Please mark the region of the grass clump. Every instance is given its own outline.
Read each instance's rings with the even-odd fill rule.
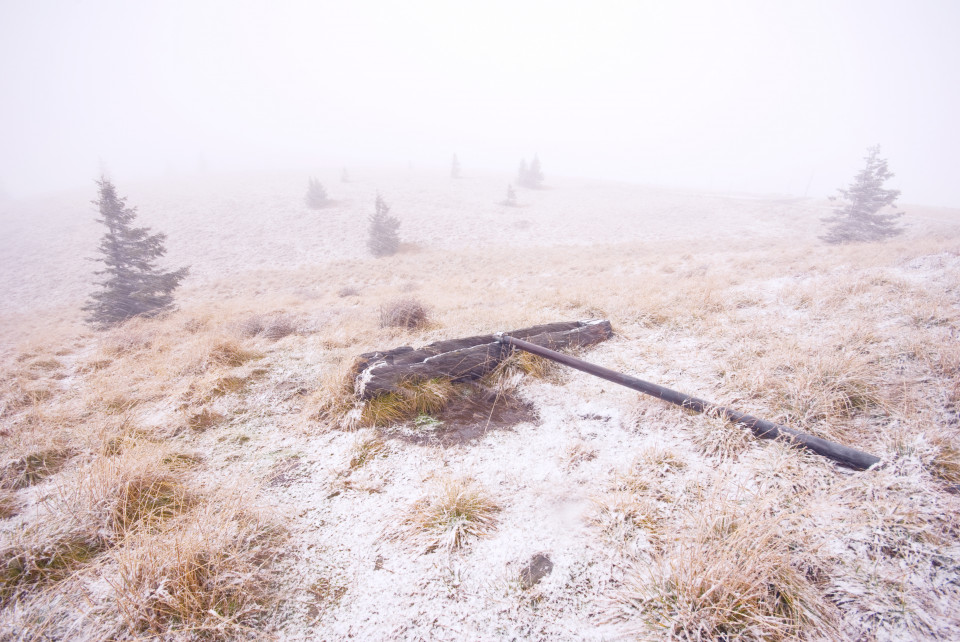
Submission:
[[[276,602],[270,566],[279,554],[282,532],[262,516],[242,508],[236,500],[230,504],[210,503],[172,523],[163,533],[148,533],[115,553],[118,570],[112,584],[121,617],[130,632],[165,638],[178,637],[228,639],[249,634],[251,627],[264,633],[258,625]]]
[[[408,420],[423,415],[432,416],[441,411],[455,392],[452,381],[442,378],[434,378],[425,380],[412,380],[401,383],[396,392],[388,393],[370,399],[364,406],[362,412],[362,424],[370,426],[383,426]]]
[[[82,528],[106,537],[112,542],[120,541],[135,531],[145,527],[155,527],[185,510],[193,503],[193,496],[187,489],[184,473],[187,468],[179,458],[157,446],[150,445],[131,449],[112,457],[101,457],[77,472],[75,479],[61,485],[57,494],[48,501],[54,517],[67,515]]]
[[[7,519],[16,515],[19,511],[18,504],[15,493],[8,490],[4,490],[0,489],[0,520]]]
[[[191,413],[187,418],[187,425],[192,431],[201,432],[213,427],[225,420],[227,418],[223,414],[207,408],[203,408],[197,412]]]
[[[370,461],[378,457],[386,454],[387,450],[385,442],[374,432],[359,434],[351,446],[348,464],[349,470],[355,470],[360,468]]]
[[[648,564],[636,565],[628,575],[616,599],[617,611],[614,619],[623,622],[629,635],[690,640],[786,640],[819,633],[828,637],[833,630],[833,611],[813,581],[801,556],[802,543],[783,536],[783,524],[757,503],[740,506],[736,501],[713,498],[686,516],[692,526],[677,533],[672,542],[653,556]]]
[[[236,341],[229,340],[225,340],[216,343],[210,350],[207,357],[207,362],[216,365],[231,367],[238,367],[251,360],[262,358],[262,354],[256,351],[246,349]]]
[[[443,549],[449,551],[463,547],[469,539],[484,536],[497,525],[496,514],[501,508],[486,492],[471,481],[447,478],[443,480],[430,492],[411,507],[402,523],[402,532],[418,543],[426,545],[428,550]]]
[[[0,545],[0,603],[4,606],[30,590],[64,579],[107,547],[108,541],[98,533],[84,528],[74,521],[69,520],[65,523],[36,525],[18,530],[5,545]]]
[[[692,441],[703,455],[717,458],[721,460],[736,460],[739,456],[754,440],[750,430],[739,424],[727,420],[721,416],[713,414],[689,417],[693,427]]]
[[[807,426],[830,419],[851,417],[856,412],[884,405],[884,400],[880,390],[879,381],[873,365],[856,353],[848,351],[821,354],[812,359],[801,362],[789,377],[784,377],[778,391],[789,419]]]
[[[56,444],[45,447],[35,443],[32,448],[18,454],[15,454],[0,465],[0,488],[7,489],[21,489],[32,485],[58,472],[75,453],[75,449],[63,444]]]
[[[292,316],[282,313],[275,313],[271,314],[256,314],[249,317],[240,322],[238,329],[241,335],[250,338],[259,336],[273,340],[278,340],[298,331],[298,323]]]
[[[385,304],[380,309],[380,328],[401,328],[412,330],[423,328],[429,324],[429,318],[428,311],[424,304],[415,299],[398,299]]]
[[[931,458],[928,465],[933,475],[950,484],[960,485],[960,449],[957,445],[956,435],[941,434],[930,440],[935,448],[935,452]]]
[[[554,361],[518,349],[512,351],[509,356],[502,360],[493,371],[486,376],[486,381],[494,388],[505,390],[516,388],[523,376],[531,376],[539,379],[558,380],[563,373],[562,367]]]

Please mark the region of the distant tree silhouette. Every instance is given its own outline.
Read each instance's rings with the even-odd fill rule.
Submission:
[[[367,245],[372,254],[376,257],[381,257],[395,254],[399,248],[400,242],[398,232],[400,220],[389,215],[390,209],[378,192],[375,203],[375,213],[369,217],[369,233]]]
[[[520,167],[518,173],[518,184],[524,187],[536,189],[542,187],[544,177],[538,156],[536,154],[528,167],[525,159],[521,160]]]
[[[506,197],[501,203],[502,205],[514,207],[518,205],[515,188],[514,190],[512,183],[507,185]]]
[[[458,158],[455,153],[452,158],[451,167],[451,178],[461,178],[461,169],[460,164]]]
[[[350,178],[347,170],[345,167],[342,169],[341,176],[341,182],[344,183],[348,183],[350,182]]]
[[[149,228],[132,227],[136,216],[136,208],[127,207],[125,198],[119,197],[112,182],[104,176],[98,181],[99,197],[94,203],[98,206],[100,217],[96,220],[108,227],[99,244],[100,258],[94,259],[104,264],[104,268],[95,273],[104,277],[98,284],[103,288],[92,294],[83,309],[91,314],[85,320],[99,329],[104,329],[136,316],[152,317],[173,308],[173,292],[188,273],[188,267],[165,273],[156,268],[154,262],[165,254],[165,234],[149,234]]]
[[[845,189],[838,190],[841,197],[845,202],[842,206],[835,208],[832,215],[821,219],[830,226],[826,234],[820,239],[832,244],[875,241],[901,234],[903,230],[894,223],[904,212],[892,212],[880,213],[884,208],[893,207],[900,194],[899,190],[884,189],[883,184],[895,175],[889,171],[886,160],[880,158],[880,146],[876,145],[867,149],[866,165],[855,177],[852,183]]]
[[[314,209],[320,209],[329,204],[329,197],[323,185],[316,178],[310,178],[308,182],[308,188],[305,199],[307,207]]]

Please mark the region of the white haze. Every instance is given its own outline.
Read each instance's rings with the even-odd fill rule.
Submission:
[[[960,131],[955,123],[960,110],[960,3],[952,2],[247,2],[61,2],[5,0],[0,6],[0,190],[15,197],[90,184],[104,165],[119,179],[189,174],[203,168],[217,171],[393,165],[446,168],[456,152],[466,172],[514,172],[521,158],[539,154],[547,176],[567,175],[716,190],[826,196],[851,179],[868,145],[881,143],[905,202],[960,206]]]

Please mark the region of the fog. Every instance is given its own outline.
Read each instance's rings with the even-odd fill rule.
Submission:
[[[880,143],[905,202],[960,206],[960,133],[955,120],[960,111],[960,4],[953,2],[475,2],[97,2],[6,2],[0,5],[0,141],[0,190],[14,197],[85,186],[105,167],[119,180],[188,175],[202,169],[218,171],[395,165],[446,168],[456,152],[465,172],[514,172],[521,158],[539,154],[547,178],[566,175],[711,190],[827,196],[851,179],[869,145]]]

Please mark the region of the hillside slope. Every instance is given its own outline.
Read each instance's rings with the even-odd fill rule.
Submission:
[[[169,265],[193,267],[175,314],[95,334],[78,323],[98,230],[85,194],[7,206],[3,244],[3,376],[0,382],[0,559],[8,560],[0,584],[0,632],[19,639],[192,638],[445,639],[950,639],[960,636],[958,527],[960,354],[960,234],[955,211],[908,207],[906,235],[876,246],[826,247],[816,239],[829,202],[697,193],[574,180],[555,180],[547,190],[519,190],[520,208],[500,206],[507,181],[503,177],[437,178],[426,173],[353,172],[354,183],[324,182],[337,204],[315,212],[302,205],[305,176],[231,177],[194,183],[118,187],[149,227],[168,233]],[[580,355],[591,361],[872,452],[883,459],[874,470],[856,474],[779,443],[764,442],[715,418],[693,415],[586,375],[519,360],[477,387],[436,384],[416,410],[388,421],[354,404],[347,391],[349,366],[363,352],[556,321],[610,318],[616,337]],[[365,253],[365,222],[378,190],[401,220],[402,252],[376,260]],[[381,327],[382,312],[400,299],[424,304],[429,322],[416,328]]]

